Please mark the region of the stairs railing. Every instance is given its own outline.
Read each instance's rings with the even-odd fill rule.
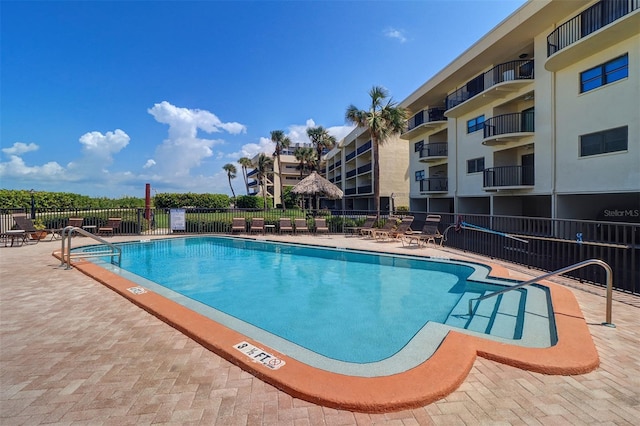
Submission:
[[[469,300],[469,316],[473,315],[473,301],[481,302],[483,300],[536,283],[550,277],[572,271],[590,265],[598,265],[604,268],[606,272],[606,283],[607,287],[606,298],[606,320],[601,324],[610,327],[616,327],[612,322],[612,295],[613,285],[612,268],[605,262],[599,259],[589,259],[577,263],[540,276],[514,286],[509,287],[502,290]]]
[[[71,258],[85,258],[109,256],[111,257],[111,263],[119,266],[121,261],[121,248],[80,227],[68,226],[61,231],[62,240],[61,255],[61,262],[60,266],[67,264],[66,269],[71,269]],[[78,253],[71,254],[71,242],[72,238],[76,233],[93,239],[105,245],[110,249],[104,250]]]

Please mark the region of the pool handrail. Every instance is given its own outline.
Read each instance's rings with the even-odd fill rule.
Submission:
[[[62,242],[61,251],[61,262],[60,266],[67,264],[66,269],[71,269],[71,239],[74,234],[80,234],[84,236],[89,237],[97,241],[110,247],[111,251],[99,251],[79,254],[75,254],[73,258],[85,257],[83,258],[94,257],[99,257],[107,255],[111,257],[111,263],[120,266],[122,249],[98,236],[80,227],[68,226],[61,231]],[[114,262],[114,257],[117,257],[117,262]],[[68,240],[66,245],[64,242]]]
[[[607,287],[606,296],[606,320],[601,324],[615,329],[615,324],[612,323],[612,304],[613,276],[612,268],[605,262],[599,259],[588,259],[560,269],[548,273],[511,287],[506,288],[477,298],[469,299],[469,315],[473,316],[473,302],[477,300],[478,304],[481,301],[510,291],[519,289],[528,285],[533,284],[550,277],[568,272],[590,265],[598,265],[604,268],[606,272],[606,283]]]

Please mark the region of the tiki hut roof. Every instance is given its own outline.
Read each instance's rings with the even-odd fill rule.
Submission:
[[[296,194],[309,195],[321,195],[330,199],[340,199],[343,195],[343,191],[335,185],[314,171],[308,176],[295,185],[292,189],[292,192]]]

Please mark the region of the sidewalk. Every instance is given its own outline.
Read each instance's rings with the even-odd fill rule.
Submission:
[[[290,397],[208,351],[182,334],[76,270],[64,270],[50,254],[61,245],[56,241],[18,247],[0,247],[0,424],[215,424],[262,424],[266,425],[351,424],[635,424],[640,416],[640,337],[638,297],[616,293],[613,305],[613,321],[618,328],[604,327],[605,302],[601,289],[568,280],[585,315],[601,359],[601,366],[594,372],[579,376],[545,376],[478,358],[469,376],[459,389],[442,400],[419,409],[378,415],[355,413],[324,408]],[[328,236],[282,237],[286,240],[328,245],[447,257],[454,254],[453,250],[407,249],[396,243],[386,243],[332,235]],[[514,267],[514,277],[521,278],[527,270]],[[78,243],[89,239],[77,238]]]

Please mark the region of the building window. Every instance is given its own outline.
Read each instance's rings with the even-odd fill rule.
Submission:
[[[467,121],[467,133],[471,133],[476,131],[481,130],[484,128],[484,123],[485,119],[484,114],[473,119]]]
[[[414,152],[420,152],[423,148],[424,144],[424,140],[417,142],[414,145]]]
[[[478,158],[467,160],[467,173],[478,173],[483,171],[484,169],[484,157],[479,157],[481,158]]]
[[[415,171],[415,179],[416,181],[420,181],[425,179],[425,170]]]
[[[583,93],[613,82],[623,79],[628,77],[628,54],[626,54],[608,62],[580,73],[580,93]]]
[[[628,126],[621,127],[580,136],[580,156],[582,157],[620,151],[626,151],[628,148]]]

